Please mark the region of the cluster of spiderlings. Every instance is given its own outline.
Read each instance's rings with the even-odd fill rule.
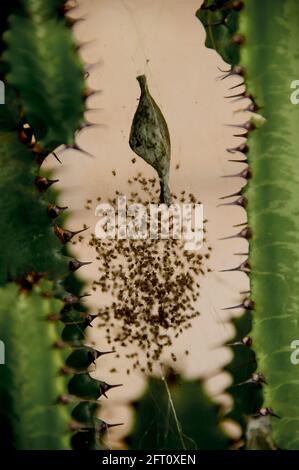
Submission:
[[[122,347],[136,345],[136,351],[144,350],[147,360],[147,367],[151,372],[153,363],[158,361],[165,347],[170,347],[174,338],[178,337],[186,329],[191,328],[191,320],[199,315],[196,305],[200,292],[199,277],[209,270],[205,266],[204,259],[210,256],[210,247],[194,251],[184,250],[185,241],[181,239],[130,239],[98,239],[93,233],[89,244],[95,248],[98,262],[99,279],[93,282],[92,290],[112,295],[112,304],[99,308],[99,327],[105,329],[107,342],[114,346],[119,343]],[[146,179],[140,173],[135,177],[127,181],[132,188],[128,203],[142,203],[146,208],[155,201],[160,190],[155,179]],[[178,203],[199,204],[195,196],[182,191],[179,196],[172,194],[173,200]],[[126,356],[133,360],[133,368],[139,368],[140,364],[137,351]],[[115,198],[109,201],[118,216],[117,197],[121,194],[116,190]],[[91,208],[92,201],[88,199],[86,207]],[[170,218],[170,231],[173,227],[173,222]],[[172,352],[171,356],[174,362],[176,358]]]

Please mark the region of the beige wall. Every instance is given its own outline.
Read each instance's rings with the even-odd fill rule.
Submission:
[[[99,110],[86,113],[88,119],[102,127],[82,131],[78,139],[80,145],[96,157],[92,159],[71,150],[59,154],[64,166],[54,163],[63,191],[60,202],[72,208],[73,212],[68,222],[68,229],[79,229],[85,222],[93,231],[96,221],[94,214],[84,208],[86,198],[108,197],[115,189],[127,191],[127,178],[138,170],[152,176],[152,170],[139,158],[135,166],[131,164],[132,153],[128,145],[128,138],[132,117],[136,108],[139,90],[135,76],[146,72],[152,94],[161,107],[169,125],[172,144],[172,163],[171,186],[177,191],[185,188],[198,195],[204,205],[205,216],[208,220],[208,239],[213,248],[211,263],[213,270],[202,282],[200,309],[202,315],[194,321],[193,327],[176,341],[177,367],[188,377],[204,376],[216,373],[230,358],[230,351],[220,345],[232,336],[232,327],[224,321],[231,313],[221,311],[222,307],[239,303],[241,299],[239,292],[247,288],[247,277],[233,273],[218,273],[220,269],[236,266],[245,258],[232,254],[247,251],[246,242],[238,240],[219,241],[219,238],[239,231],[231,225],[246,221],[245,211],[236,207],[217,208],[219,197],[237,191],[242,183],[239,178],[223,179],[224,174],[238,173],[245,165],[227,162],[229,156],[224,149],[237,145],[241,140],[233,137],[233,129],[224,125],[230,123],[240,123],[246,120],[245,114],[235,113],[241,105],[223,97],[231,93],[228,88],[238,82],[236,78],[216,80],[221,74],[217,68],[228,68],[216,53],[204,47],[205,31],[194,15],[201,2],[197,0],[79,0],[79,7],[74,16],[85,15],[85,21],[77,25],[75,32],[79,42],[94,40],[81,51],[85,62],[100,62],[91,71],[87,83],[103,92],[89,100],[88,105]],[[125,431],[130,422],[130,413],[125,404],[140,393],[145,379],[139,374],[126,375],[127,364],[122,350],[118,348],[121,358],[118,362],[111,354],[99,360],[96,376],[110,383],[124,383],[123,387],[109,392],[109,400],[101,399],[103,405],[101,416],[111,422],[125,422],[125,426],[108,435],[111,446],[117,445],[115,439]],[[210,390],[217,395],[229,381],[229,377],[216,376],[208,382]],[[95,256],[86,243],[74,246],[78,259],[89,260]],[[101,330],[93,328],[88,337],[103,351],[107,348]],[[80,271],[87,281],[94,278],[98,266],[94,264]],[[89,300],[90,307],[95,310],[104,300],[95,293]],[[183,353],[188,343],[190,351],[188,358]],[[108,372],[114,365],[118,371],[117,375]],[[181,165],[180,171],[173,171],[178,161]],[[117,176],[113,179],[111,170],[116,168]],[[169,361],[169,352],[166,351],[164,360]]]

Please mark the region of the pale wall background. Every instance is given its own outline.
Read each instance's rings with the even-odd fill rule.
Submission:
[[[240,240],[218,241],[221,237],[237,233],[238,229],[231,226],[246,221],[245,211],[236,207],[218,207],[219,197],[239,190],[242,183],[240,178],[226,179],[221,176],[241,171],[245,165],[227,162],[231,156],[224,149],[237,145],[241,140],[232,136],[234,130],[225,124],[245,122],[245,113],[237,113],[241,105],[224,98],[232,92],[228,89],[239,81],[234,77],[224,80],[216,79],[223,74],[217,69],[229,68],[215,52],[204,48],[205,31],[194,15],[201,4],[201,0],[78,0],[79,7],[72,15],[86,18],[75,27],[75,35],[79,42],[93,41],[80,50],[85,63],[99,63],[89,71],[88,85],[103,92],[88,100],[89,107],[98,110],[86,112],[87,119],[102,126],[82,131],[77,142],[96,158],[90,158],[75,151],[59,152],[64,165],[53,162],[62,189],[61,204],[72,208],[72,215],[68,222],[68,228],[76,230],[86,223],[93,231],[96,221],[93,211],[84,209],[86,199],[94,199],[98,196],[107,197],[116,189],[126,191],[128,177],[140,171],[153,176],[153,172],[140,158],[133,167],[131,160],[134,155],[127,144],[132,118],[136,108],[140,90],[135,76],[143,73],[147,75],[151,92],[163,111],[169,126],[172,143],[172,163],[171,186],[177,191],[185,189],[198,195],[204,205],[205,216],[208,220],[208,239],[213,248],[211,264],[213,272],[203,279],[200,306],[201,316],[193,322],[193,327],[176,341],[177,367],[186,377],[211,377],[206,384],[212,395],[219,399],[224,388],[230,381],[229,376],[217,374],[230,358],[230,351],[221,345],[233,336],[233,328],[226,321],[232,313],[220,311],[222,307],[241,303],[240,291],[248,288],[246,276],[235,273],[218,273],[219,270],[239,265],[245,257],[232,255],[247,250],[247,242]],[[131,426],[131,413],[127,403],[139,396],[146,382],[139,372],[129,376],[125,373],[128,366],[122,350],[117,348],[122,358],[118,361],[111,355],[99,359],[96,376],[109,383],[123,383],[124,387],[110,391],[108,400],[102,399],[101,417],[109,422],[125,422],[124,426],[109,432],[108,442],[111,447],[120,447],[119,439]],[[73,247],[78,259],[88,260],[94,257],[94,253],[84,242]],[[101,330],[94,328],[89,332],[89,341],[94,341],[99,349],[107,349]],[[95,263],[80,272],[87,282],[96,276],[97,267]],[[92,309],[96,309],[103,299],[95,293],[88,301]],[[187,344],[191,353],[187,358],[183,353]],[[180,171],[173,171],[177,162],[181,165]],[[169,353],[165,351],[165,360],[170,362]],[[115,366],[118,374],[108,372]],[[116,169],[117,177],[112,177],[112,169]]]

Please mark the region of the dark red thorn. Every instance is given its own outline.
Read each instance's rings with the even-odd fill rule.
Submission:
[[[57,154],[53,151],[52,153],[57,161],[61,164],[62,164],[61,160],[58,158]]]
[[[246,197],[242,196],[241,195],[238,199],[232,202],[228,203],[222,203],[217,205],[217,207],[226,206],[239,206],[245,208],[247,205],[248,201]]]
[[[96,107],[94,108],[88,108],[90,107],[86,108],[85,113],[92,112],[98,112],[103,111],[103,108]],[[88,123],[87,119],[86,122]],[[94,123],[89,123],[92,124]],[[98,125],[100,125],[99,123]]]
[[[252,346],[253,342],[251,337],[249,336],[245,336],[241,341],[237,341],[232,343],[226,343],[226,346],[241,346],[241,345],[246,347],[249,348]]]
[[[248,260],[246,260],[238,266],[234,268],[222,270],[218,271],[221,272],[231,272],[238,271],[243,272],[248,274],[251,270],[250,264],[249,264]]]
[[[259,387],[260,387],[265,384],[267,384],[267,383],[263,374],[256,372],[254,372],[248,380],[239,383],[235,385],[238,386],[239,386],[247,384],[253,384]]]
[[[232,7],[235,11],[239,11],[244,8],[244,1],[240,0],[238,1],[234,1]]]
[[[227,127],[230,127],[243,129],[249,132],[256,129],[256,127],[252,121],[250,120],[242,124],[226,124]]]
[[[89,87],[83,92],[83,96],[86,100],[87,99],[90,97],[98,94],[102,94],[102,91],[100,90],[96,90]]]
[[[54,227],[54,231],[57,236],[63,244],[65,244],[72,240],[72,238],[76,235],[85,231],[89,229],[89,227],[76,231],[72,231],[64,229],[55,224]]]
[[[93,128],[98,128],[103,127],[103,125],[98,123],[85,122],[84,124],[80,125],[79,129],[78,130],[80,131],[85,129],[95,127]]]
[[[95,158],[94,155],[91,154],[80,147],[76,144],[74,144],[67,147],[68,148],[73,148],[71,149],[76,150],[82,153],[91,158]]]
[[[84,320],[85,322],[86,328],[87,326],[92,327],[92,323],[95,318],[98,318],[99,315],[97,314],[91,315],[93,314],[87,314]]]
[[[253,341],[251,337],[249,336],[245,336],[242,340],[242,344],[247,347],[249,348],[252,347],[253,343]]]
[[[76,45],[76,50],[79,51],[85,49],[83,48],[90,46],[88,45],[96,44],[97,41],[94,39],[91,40],[83,42],[77,42]],[[82,19],[81,17],[80,20],[84,21],[83,17]]]
[[[244,154],[246,154],[249,150],[249,146],[245,143],[243,143],[234,148],[231,148],[227,149],[227,152],[232,153],[240,152]]]
[[[219,239],[221,240],[225,240],[237,238],[241,238],[250,239],[252,236],[252,232],[250,228],[249,227],[245,227],[245,228],[240,231],[242,232],[240,232],[235,235],[230,236]]]
[[[219,199],[221,200],[236,196],[241,196],[242,194],[242,189],[237,192],[226,196],[224,196],[220,197]]]
[[[245,40],[245,37],[244,36],[240,34],[237,34],[232,37],[232,43],[237,45],[241,45],[244,44]]]
[[[231,87],[229,87],[229,90],[235,89],[246,84],[245,83],[244,81],[242,82],[241,82],[238,84]]]
[[[52,314],[47,315],[46,320],[49,322],[56,322],[60,320],[60,316],[56,314],[50,313]]]
[[[124,423],[109,424],[102,420],[97,420],[95,424],[95,429],[100,435],[104,433],[110,428],[117,426],[123,425]]]
[[[85,70],[89,75],[90,71],[91,71],[95,68],[102,64],[102,62],[103,61],[99,60],[97,62],[89,64],[86,64],[85,69]]]
[[[254,417],[260,417],[271,416],[281,419],[279,418],[281,417],[274,413],[273,409],[270,407],[266,407],[258,410]]]
[[[240,134],[233,134],[233,138],[234,137],[246,138],[248,136],[248,132],[247,130],[242,133]]]
[[[49,205],[47,209],[48,216],[52,219],[54,219],[58,217],[63,211],[68,209],[68,206],[62,207],[55,205]]]
[[[251,298],[248,298],[244,300],[242,306],[243,304],[243,308],[245,308],[247,310],[255,310],[255,302],[250,299]]]
[[[74,370],[66,366],[62,366],[59,371],[60,375],[66,376],[71,375],[73,375],[75,373]]]
[[[234,162],[247,164],[248,162],[248,160],[246,159],[242,160],[232,159],[227,160],[230,162]]]
[[[105,423],[105,426],[108,428],[110,428],[118,426],[124,425],[124,423],[117,423],[111,424]]]
[[[229,310],[243,308],[247,310],[254,310],[255,308],[255,304],[251,299],[247,298],[240,304],[230,307],[226,308],[222,308],[222,310]]]
[[[48,188],[59,181],[58,179],[54,180],[51,180],[45,177],[41,176],[37,176],[35,179],[35,184],[39,192],[43,193],[43,192],[47,191]]]
[[[59,396],[58,397],[56,401],[56,404],[61,404],[66,405],[70,404],[73,400],[72,397],[66,394],[63,394]]]
[[[82,262],[78,260],[74,259],[69,262],[69,270],[72,272],[74,272],[82,267],[86,265],[92,264],[92,262]]]
[[[230,67],[230,70],[225,71],[221,69],[218,66],[218,70],[225,74],[223,77],[220,77],[221,80],[223,80],[231,76],[237,75],[240,76],[244,76],[244,70],[241,66],[237,65]]]
[[[239,224],[234,224],[233,227],[236,227],[247,226],[248,222],[247,221]]]
[[[234,95],[224,96],[225,99],[240,98],[249,98],[247,91],[246,90],[244,91]]]
[[[66,304],[73,305],[79,303],[82,298],[92,295],[90,294],[77,295],[70,293],[63,298],[63,300]]]
[[[76,4],[71,4],[71,2],[67,3],[69,4],[64,4],[62,8],[64,13],[65,14],[66,14],[71,11],[79,7],[78,6],[77,1],[76,0],[75,2],[72,2]]]
[[[222,176],[222,178],[231,178],[238,177],[243,178],[248,180],[249,179],[252,177],[252,171],[250,167],[248,165],[246,168],[239,173],[235,174],[227,175]]]
[[[77,18],[73,18],[69,16],[65,15],[66,23],[67,21],[68,26],[73,27],[78,23],[79,23],[86,20],[86,18],[84,17]]]
[[[249,104],[244,110],[240,110],[240,112],[256,112],[261,109],[255,102],[253,102]]]
[[[124,385],[122,384],[110,385],[104,382],[102,382],[101,385],[101,394],[107,398],[108,398],[106,394],[109,391],[114,388],[119,387]]]
[[[53,348],[56,349],[62,350],[63,349],[66,347],[66,342],[65,344],[62,340],[58,340],[53,343]]]
[[[18,133],[18,137],[20,141],[21,142],[26,145],[27,145],[31,144],[33,135],[34,135],[33,131],[30,126],[26,127],[23,124],[20,129],[19,127]]]
[[[100,357],[107,354],[115,353],[115,351],[107,351],[103,352],[99,351],[95,351],[99,354],[98,355],[97,357]]]

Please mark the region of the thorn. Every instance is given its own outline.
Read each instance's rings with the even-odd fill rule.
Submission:
[[[19,128],[18,133],[18,137],[20,141],[21,142],[26,145],[27,145],[31,144],[32,140],[34,134],[32,128],[28,126],[27,128],[24,124]]]
[[[242,340],[242,344],[245,346],[249,348],[252,346],[253,342],[252,338],[249,336],[245,336]]]
[[[100,60],[96,61],[98,62],[87,64],[85,66],[85,70],[89,75],[91,71],[95,68],[102,64],[102,61]]]
[[[263,417],[267,416],[271,416],[281,419],[279,418],[281,417],[274,413],[273,409],[270,407],[266,407],[258,410],[254,417],[259,417],[259,416]]]
[[[235,65],[236,66],[231,66],[231,68],[230,69],[225,71],[221,69],[218,66],[218,70],[226,75],[222,76],[224,77],[220,77],[221,80],[223,80],[231,76],[237,75],[240,76],[244,76],[244,70],[241,66]]]
[[[66,14],[71,11],[77,8],[78,6],[78,4],[76,0],[72,1],[74,2],[68,2],[68,4],[64,4],[63,6],[63,10],[64,14]]]
[[[94,319],[98,317],[100,315],[96,314],[92,315],[93,314],[87,314],[84,320],[85,320],[85,324],[86,328],[88,326],[92,327],[92,323]]]
[[[238,84],[233,86],[228,89],[230,90],[235,89],[246,84],[245,83],[244,81],[239,83]]]
[[[59,373],[61,375],[65,376],[72,375],[74,374],[74,370],[66,366],[64,366],[60,368]]]
[[[51,180],[45,177],[41,176],[37,176],[34,181],[37,188],[39,192],[43,193],[51,186],[59,181],[58,179],[54,180]]]
[[[227,160],[230,162],[234,162],[248,164],[248,160],[246,159],[242,160],[232,159]]]
[[[232,41],[233,44],[240,45],[244,44],[245,40],[245,37],[244,36],[240,34],[237,34],[233,36]]]
[[[247,222],[248,224],[247,220],[246,222],[238,224],[234,224],[233,227],[236,227],[247,226]]]
[[[248,131],[244,131],[243,133],[239,134],[233,134],[233,138],[234,137],[246,138],[248,135]]]
[[[222,176],[222,178],[231,178],[236,177],[243,178],[248,180],[248,179],[252,178],[252,171],[250,167],[248,165],[246,168],[239,173],[235,174],[227,175]]]
[[[241,1],[234,1],[232,7],[235,11],[239,11],[244,8],[244,1],[240,0]]]
[[[254,372],[248,380],[236,384],[236,386],[240,386],[246,384],[252,384],[256,385],[260,387],[264,384],[268,384],[267,383],[263,374],[255,372]]]
[[[230,127],[236,128],[240,128],[245,130],[249,132],[256,129],[255,123],[251,121],[253,120],[249,120],[242,124],[225,124],[225,126]]]
[[[74,259],[69,262],[69,270],[72,272],[74,272],[79,269],[83,266],[88,265],[93,263],[91,262],[82,262],[78,260]]]
[[[246,108],[239,109],[235,111],[234,110],[234,114],[240,113],[242,112],[246,112],[255,113],[261,109],[261,107],[256,104],[256,103],[252,101]]]
[[[86,17],[75,18],[69,17],[71,16],[64,15],[67,22],[68,26],[73,27],[78,23],[79,23],[86,20]]]
[[[69,305],[77,304],[82,298],[92,295],[90,294],[84,294],[79,296],[71,293],[68,293],[63,299],[64,302]]]
[[[119,387],[124,385],[122,384],[110,385],[104,382],[101,382],[101,394],[107,398],[108,398],[106,394],[108,391],[114,388]]]
[[[101,124],[97,123],[86,122],[80,126],[76,132],[78,133],[79,132],[82,130],[90,128],[101,128],[105,127]]]
[[[245,143],[243,143],[234,148],[230,148],[226,150],[230,153],[240,152],[245,154],[248,153],[249,149],[249,146]]]
[[[66,344],[61,340],[58,340],[54,342],[53,345],[54,349],[59,349],[61,350],[65,348]]]
[[[76,45],[76,50],[78,51],[82,50],[86,47],[87,47],[92,44],[96,44],[97,42],[97,40],[95,39],[91,39],[93,40],[90,40],[82,42],[77,42]],[[86,19],[82,17],[78,20],[83,21]]]
[[[115,423],[111,424],[105,423],[108,428],[114,427],[122,425],[124,425],[124,423]]]
[[[54,231],[57,236],[63,244],[65,244],[69,242],[74,236],[85,231],[89,229],[89,227],[87,227],[77,231],[72,231],[64,229],[55,224],[54,227]]]
[[[58,217],[63,211],[68,209],[68,206],[62,207],[55,205],[49,205],[47,209],[48,216],[52,219],[54,219]]]
[[[227,269],[218,271],[221,272],[231,272],[238,271],[246,273],[250,273],[251,269],[250,265],[247,259],[246,261],[245,261],[235,268]]]
[[[249,336],[245,336],[241,341],[237,341],[233,343],[228,343],[225,345],[230,346],[237,346],[242,345],[248,348],[250,348],[252,346],[253,342],[252,338]]]
[[[245,228],[240,231],[242,232],[240,232],[235,235],[230,236],[221,238],[218,240],[225,240],[237,238],[241,238],[250,239],[252,236],[252,232],[250,228],[249,227],[245,227]]]
[[[60,404],[67,405],[73,401],[71,396],[70,396],[66,394],[63,394],[59,395],[56,401],[56,404]]]
[[[241,196],[242,194],[242,189],[237,192],[226,196],[224,196],[220,197],[219,199],[221,200],[236,196]]]
[[[234,95],[224,96],[225,99],[240,98],[248,98],[249,96],[248,97],[248,92],[245,90],[241,92]]]
[[[102,91],[100,90],[96,90],[89,87],[83,92],[83,96],[86,100],[87,99],[92,96],[99,94],[102,94]]]
[[[248,201],[246,197],[242,196],[241,195],[238,199],[232,202],[228,203],[222,203],[217,205],[217,207],[226,206],[234,206],[234,205],[243,207],[244,209],[247,205]]]
[[[70,145],[66,148],[72,148],[70,149],[76,150],[82,153],[91,158],[95,158],[95,156],[86,151],[79,146],[75,143],[76,144]]]
[[[52,314],[47,315],[46,320],[50,322],[55,322],[60,320],[60,317],[56,314],[50,313]]]
[[[52,153],[57,161],[61,164],[62,164],[61,160],[58,158],[57,154],[53,151]]]
[[[110,428],[118,426],[125,424],[123,423],[109,424],[102,420],[97,420],[95,424],[95,428],[98,433],[101,434],[102,434]]]
[[[222,310],[227,310],[243,308],[247,310],[254,310],[255,308],[255,303],[250,299],[248,298],[244,300],[243,303],[230,307],[226,308],[222,308]]]
[[[116,352],[113,350],[112,351],[108,351],[104,352],[97,351],[98,355],[98,357],[101,357],[103,355],[114,353]]]

